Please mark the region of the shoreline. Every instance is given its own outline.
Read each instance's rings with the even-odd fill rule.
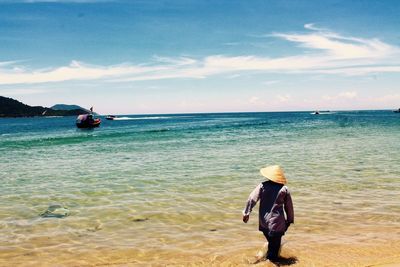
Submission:
[[[175,266],[280,266],[263,260],[255,264],[257,254],[264,249],[265,243],[259,238],[259,246],[252,246],[248,248],[242,243],[237,246],[230,246],[215,248],[211,247],[195,252],[180,251],[171,244],[163,248],[144,249],[138,248],[100,248],[85,250],[81,250],[49,248],[35,249],[34,244],[31,250],[22,250],[18,252],[11,248],[0,250],[0,266],[55,266],[132,266],[141,266],[145,265],[158,266],[170,265]],[[400,240],[391,241],[383,240],[361,244],[322,244],[315,242],[303,243],[299,240],[283,243],[281,254],[283,262],[281,266],[348,266],[391,267],[400,265]]]

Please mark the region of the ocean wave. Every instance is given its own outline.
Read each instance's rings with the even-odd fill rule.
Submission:
[[[164,116],[152,116],[148,117],[117,117],[112,120],[149,120],[164,119],[168,119],[172,117]]]
[[[158,129],[146,130],[142,132],[144,133],[151,133],[166,132],[171,130],[167,128],[160,128],[162,129]]]

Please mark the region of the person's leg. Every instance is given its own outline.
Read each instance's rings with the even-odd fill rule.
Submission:
[[[268,234],[269,233],[263,232],[268,242],[268,249],[267,253],[266,258],[272,261],[276,261],[278,258],[279,251],[281,243],[281,239],[282,237],[281,235],[275,236],[268,235]]]

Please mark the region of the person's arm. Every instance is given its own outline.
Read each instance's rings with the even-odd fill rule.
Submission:
[[[294,223],[294,212],[292,199],[290,193],[288,189],[287,188],[286,194],[284,206],[286,214],[286,228],[288,228],[291,223]]]
[[[248,222],[249,218],[249,216],[254,206],[255,206],[259,199],[260,195],[260,191],[262,184],[260,183],[251,193],[247,201],[245,209],[243,211],[243,222],[246,223]]]

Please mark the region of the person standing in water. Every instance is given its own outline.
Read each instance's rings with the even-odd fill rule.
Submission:
[[[290,193],[286,185],[287,180],[281,167],[277,165],[273,165],[260,169],[261,175],[268,179],[260,184],[251,192],[245,208],[243,212],[243,222],[247,224],[251,211],[256,204],[260,199],[259,212],[259,230],[262,231],[268,242],[268,249],[266,258],[272,261],[277,261],[281,243],[281,239],[287,230],[291,223],[294,223],[294,214],[293,205]]]

